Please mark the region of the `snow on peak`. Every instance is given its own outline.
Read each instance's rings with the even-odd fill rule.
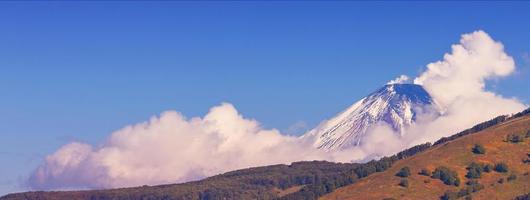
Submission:
[[[415,122],[417,111],[428,107],[432,108],[434,103],[431,97],[428,93],[421,85],[411,84],[388,84],[364,98],[358,101],[345,110],[334,117],[322,123],[302,136],[305,138],[313,138],[315,147],[320,149],[331,150],[359,145],[362,141],[363,136],[370,127],[382,122],[386,123],[398,133],[403,134],[403,129]]]

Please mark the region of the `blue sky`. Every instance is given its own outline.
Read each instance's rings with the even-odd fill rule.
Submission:
[[[503,95],[516,97],[528,104],[530,99],[530,28],[527,23],[530,18],[530,3],[431,3],[301,2],[22,2],[0,2],[0,9],[0,186],[0,194],[23,190],[19,185],[44,158],[63,144],[72,141],[81,141],[98,145],[113,131],[126,125],[143,121],[165,110],[176,110],[190,117],[204,115],[209,108],[222,102],[231,102],[244,116],[256,119],[266,128],[275,128],[299,135],[304,129],[290,130],[291,125],[303,122],[309,129],[402,73],[413,77],[423,70],[426,64],[440,59],[459,38],[461,34],[481,29],[505,45],[506,50],[516,61],[517,73],[504,79],[490,81],[489,88]]]

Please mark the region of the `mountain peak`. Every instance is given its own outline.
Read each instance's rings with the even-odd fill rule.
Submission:
[[[412,124],[416,119],[416,115],[422,110],[427,109],[431,109],[434,102],[429,94],[421,85],[411,84],[387,84],[364,98],[358,101],[345,110],[334,117],[322,123],[317,127],[304,135],[305,138],[311,138],[315,139],[314,146],[320,149],[330,150],[353,146],[361,144],[364,136],[368,129],[380,123],[386,123],[400,135],[404,133],[404,129]]]
[[[423,87],[423,86],[415,84],[387,84],[380,89],[373,93],[368,96],[371,96],[376,95],[376,96],[380,95],[384,95],[384,94],[396,96],[403,98],[408,98],[410,101],[415,102],[421,102],[427,104],[432,104],[432,99],[430,95]],[[396,100],[398,99],[393,99]]]

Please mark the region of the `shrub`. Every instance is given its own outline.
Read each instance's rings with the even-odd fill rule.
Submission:
[[[471,192],[471,191],[466,189],[462,189],[458,191],[457,196],[457,197],[461,197],[466,196],[472,193]]]
[[[398,185],[404,187],[408,187],[409,185],[409,183],[407,179],[402,179],[399,183]]]
[[[472,147],[472,152],[475,154],[485,154],[486,152],[485,148],[480,144],[475,144],[473,148]]]
[[[472,193],[484,189],[484,185],[481,184],[476,181],[474,182],[470,182],[470,184],[464,189],[466,189]]]
[[[500,184],[503,184],[504,182],[504,178],[500,178],[497,182]]]
[[[511,174],[511,175],[507,177],[507,181],[509,182],[515,180],[516,180],[517,176],[515,174]]]
[[[472,179],[476,178],[480,178],[481,174],[480,176],[480,171],[473,170],[469,170],[466,175],[466,177]]]
[[[433,178],[442,180],[446,185],[452,185],[459,186],[460,184],[460,180],[457,173],[456,172],[449,169],[450,168],[445,167],[441,166],[443,167],[437,167],[434,172],[433,172],[431,177]]]
[[[529,193],[518,196],[513,200],[529,200],[530,198],[530,191]]]
[[[473,162],[466,168],[468,171],[466,175],[466,177],[472,179],[476,178],[480,178],[481,176],[482,170],[483,172],[483,167],[478,164]]]
[[[423,169],[418,173],[421,175],[427,176],[431,176],[431,172],[428,170],[424,168],[425,169]]]
[[[530,138],[530,130],[528,130],[525,136],[526,138]]]
[[[400,169],[401,170],[397,172],[396,175],[396,176],[403,177],[408,177],[410,175],[410,171],[409,167],[404,167]]]
[[[446,191],[442,197],[441,195],[441,200],[456,200],[458,197],[457,193],[449,191]]]
[[[466,169],[468,170],[466,177],[471,179],[476,178],[480,178],[483,171],[484,172],[490,172],[493,167],[493,166],[489,164],[479,163],[472,162]]]
[[[502,163],[498,163],[494,166],[494,170],[498,172],[503,173],[508,172],[508,168],[507,164],[500,162]]]
[[[445,192],[445,194],[440,198],[443,199],[457,199],[462,197],[466,197],[466,199],[470,199],[471,198],[470,196],[471,194],[480,190],[484,189],[484,186],[476,181],[469,181],[467,186],[465,188],[461,189],[457,192],[453,192],[449,191]]]
[[[478,181],[474,180],[468,180],[470,181],[466,182],[466,185],[474,185],[478,184]]]
[[[523,142],[524,140],[524,138],[520,135],[515,134],[511,134],[507,136],[506,140],[507,142],[516,143]]]
[[[484,172],[488,173],[492,171],[493,169],[493,165],[489,164],[486,164],[484,167]]]

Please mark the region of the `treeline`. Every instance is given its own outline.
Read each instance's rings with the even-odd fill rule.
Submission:
[[[390,168],[394,162],[398,160],[396,156],[391,157],[385,157],[377,161],[373,160],[367,163],[363,164],[359,164],[350,170],[341,172],[336,176],[332,176],[324,177],[313,183],[305,186],[299,191],[277,198],[282,200],[301,199],[315,199],[328,193],[333,192],[337,188],[345,186],[353,183],[357,181],[362,178],[366,177],[374,173],[384,171]]]
[[[435,142],[433,146],[436,146],[454,140],[463,136],[475,133],[491,127],[506,121],[524,116],[530,114],[530,108],[527,109],[512,116],[511,117],[507,116],[499,116],[490,120],[483,122],[461,132],[454,135],[448,137],[444,137]]]
[[[467,129],[461,132],[454,135],[448,137],[444,137],[440,139],[434,143],[434,146],[446,143],[446,142],[454,140],[463,136],[475,133],[483,130],[501,123],[507,121],[509,118],[506,116],[498,116],[498,117],[476,125],[469,129]]]
[[[390,168],[392,164],[399,160],[412,156],[424,151],[433,145],[430,143],[425,143],[409,148],[389,157],[384,157],[378,160],[373,160],[367,163],[363,164],[358,164],[353,170],[348,172],[344,172],[343,177],[331,177],[315,183],[306,186],[299,191],[279,198],[279,199],[283,200],[300,199],[317,199],[317,198],[333,191],[337,188],[342,187],[354,183],[359,179],[366,177],[374,173],[384,171]]]

